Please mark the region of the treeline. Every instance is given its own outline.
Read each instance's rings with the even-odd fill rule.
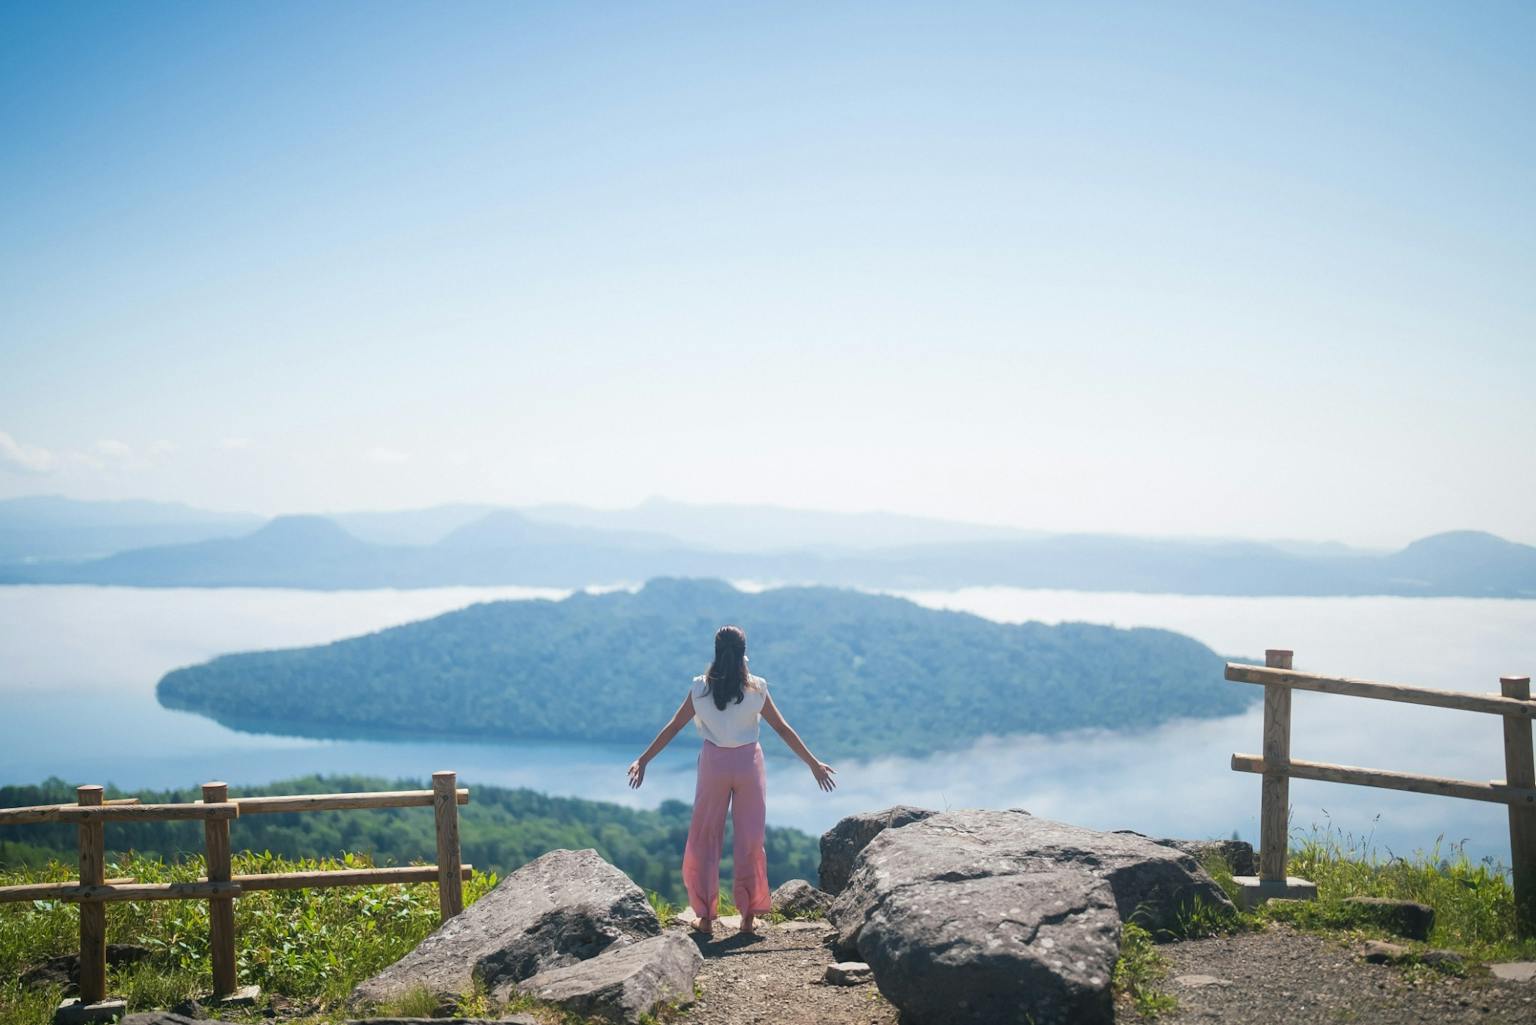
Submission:
[[[724,622],[746,626],[753,670],[768,679],[779,709],[822,757],[916,755],[960,747],[985,734],[1050,733],[1079,728],[1142,728],[1177,718],[1237,714],[1257,699],[1254,691],[1223,683],[1221,659],[1202,643],[1171,631],[1078,624],[1002,624],[964,613],[932,610],[898,598],[825,588],[781,588],[751,595],[713,580],[653,580],[637,593],[576,594],[565,600],[484,603],[443,616],[317,647],[230,655],[170,673],[159,682],[158,696],[167,707],[199,712],[235,728],[326,737],[378,734],[414,737],[430,734],[643,743],[653,736],[712,656],[712,633]]]
[[[471,802],[459,809],[463,860],[503,875],[550,850],[594,848],[641,886],[680,904],[686,899],[679,874],[690,818],[690,805],[668,800],[656,810],[640,810],[609,803],[548,796],[530,790],[471,785]],[[232,843],[236,850],[265,851],[291,858],[333,856],[346,852],[370,853],[380,865],[435,861],[434,818],[430,808],[250,815],[232,823]],[[111,823],[104,832],[110,852],[133,851],[172,859],[205,849],[201,822]],[[7,827],[0,834],[0,868],[42,864],[52,858],[74,862],[78,849],[78,827],[57,824]],[[770,882],[775,886],[791,877],[815,880],[819,862],[818,839],[795,829],[768,827],[766,845]],[[308,776],[255,787],[231,787],[233,797],[428,788],[425,781],[346,776]],[[53,777],[42,784],[0,787],[0,808],[75,802],[74,787]],[[196,801],[202,796],[197,788],[125,792],[109,788],[108,797],[136,796],[146,803]],[[722,877],[731,878],[731,847],[727,839]]]

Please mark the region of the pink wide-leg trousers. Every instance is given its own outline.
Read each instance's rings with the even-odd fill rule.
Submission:
[[[683,862],[683,877],[692,909],[701,918],[714,918],[719,889],[719,873],[726,814],[729,807],[733,829],[734,876],[733,897],[739,911],[763,916],[771,910],[765,856],[766,777],[762,750],[758,743],[723,749],[705,740],[699,757],[696,794]]]

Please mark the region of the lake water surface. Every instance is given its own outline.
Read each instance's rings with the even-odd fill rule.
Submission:
[[[537,742],[315,740],[241,733],[156,704],[153,685],[168,670],[226,652],[321,643],[437,614],[478,601],[563,596],[550,589],[486,588],[344,592],[56,587],[0,587],[0,783],[26,783],[56,775],[74,783],[112,783],[127,789],[189,785],[220,778],[237,787],[314,772],[425,778],[434,769],[455,768],[463,779],[649,807],[667,798],[691,799],[695,739],[685,733],[653,767],[641,792],[625,788],[624,767],[639,752],[630,746]],[[1099,828],[1129,828],[1153,835],[1257,837],[1259,779],[1229,771],[1229,754],[1261,750],[1258,709],[1243,716],[1178,723],[1143,732],[985,738],[959,752],[838,764],[840,789],[830,797],[817,791],[808,772],[765,730],[770,762],[770,821],[819,833],[844,814],[902,803],[942,808],[1014,807]],[[1498,676],[1536,669],[1536,602],[1474,599],[1204,597],[977,588],[905,595],[928,606],[967,610],[1000,621],[1076,621],[1169,628],[1189,634],[1223,654],[1260,657],[1266,647],[1292,647],[1298,669],[1475,692],[1498,692]],[[1298,692],[1294,704],[1292,747],[1295,757],[1483,780],[1503,777],[1501,727],[1496,717]],[[1293,780],[1293,827],[1331,824],[1399,854],[1430,846],[1441,835],[1477,856],[1509,857],[1504,806]],[[658,728],[671,709],[657,707]]]

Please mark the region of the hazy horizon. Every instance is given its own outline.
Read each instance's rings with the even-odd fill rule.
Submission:
[[[1536,544],[1536,419],[1527,411],[1536,369],[1536,136],[1522,130],[1536,97],[1536,8],[1521,3],[1056,7],[895,3],[748,9],[674,3],[588,8],[370,3],[221,5],[170,2],[129,6],[13,4],[0,9],[0,132],[0,498],[51,492],[87,499],[146,498],[255,513],[418,508],[453,502],[626,508],[658,493],[681,501],[896,513],[1046,532],[1329,541],[1385,550],[1446,530],[1476,529]]]
[[[0,503],[19,500],[62,500],[130,504],[137,503],[162,504],[229,517],[249,515],[264,522],[283,517],[320,517],[324,518],[415,513],[461,508],[480,508],[537,514],[544,510],[569,508],[602,513],[625,513],[657,505],[679,506],[692,509],[757,510],[814,516],[890,517],[951,526],[1016,533],[1021,537],[1041,537],[1092,534],[1156,541],[1221,542],[1247,542],[1312,546],[1343,545],[1357,552],[1390,552],[1401,546],[1358,544],[1333,537],[1260,536],[1209,534],[1155,534],[1126,531],[1049,531],[1018,525],[908,513],[887,509],[858,509],[840,510],[760,503],[686,502],[655,494],[629,505],[607,506],[538,502],[522,505],[469,501],[444,501],[421,505],[317,509],[281,509],[274,511],[228,507],[215,507],[172,499],[150,499],[139,497],[96,499],[76,499],[64,494],[40,492],[0,496]],[[1436,533],[1467,531],[1492,533],[1475,526],[1466,526]],[[1518,537],[1503,537],[1507,540],[1533,545]],[[1407,544],[1423,538],[1409,538]]]

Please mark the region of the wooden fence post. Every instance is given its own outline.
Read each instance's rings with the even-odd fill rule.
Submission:
[[[102,901],[82,900],[79,905],[80,958],[79,973],[80,1004],[89,1005],[102,1003],[107,997],[106,926],[106,908]],[[79,828],[79,855],[80,883],[84,886],[103,885],[105,881],[104,823],[100,819],[81,821]],[[82,806],[99,806],[103,804],[104,788],[98,785],[77,786],[77,803]]]
[[[1288,793],[1290,748],[1291,690],[1287,687],[1266,683],[1264,690],[1263,737],[1263,757],[1266,768],[1262,782],[1259,875],[1260,881],[1276,881],[1283,884],[1287,877],[1289,804]],[[1293,651],[1269,648],[1266,652],[1266,667],[1291,670]]]
[[[214,897],[209,899],[209,923],[214,999],[231,996],[237,988],[237,978],[233,897]],[[232,858],[229,820],[206,819],[205,823],[206,871],[208,882],[229,882],[232,877]],[[223,782],[209,782],[202,785],[202,799],[205,804],[224,803],[228,800],[228,785]]]
[[[1536,806],[1510,804],[1508,810],[1509,830],[1511,847],[1516,936],[1522,939],[1536,938]],[[1533,755],[1531,719],[1505,715],[1503,722],[1506,786],[1530,788],[1536,785],[1536,759]],[[1502,696],[1527,701],[1531,699],[1530,677],[1505,676],[1500,679]]]
[[[454,771],[438,771],[432,777],[435,817],[439,893],[441,918],[444,922],[462,912],[463,906],[457,803],[457,777]]]

